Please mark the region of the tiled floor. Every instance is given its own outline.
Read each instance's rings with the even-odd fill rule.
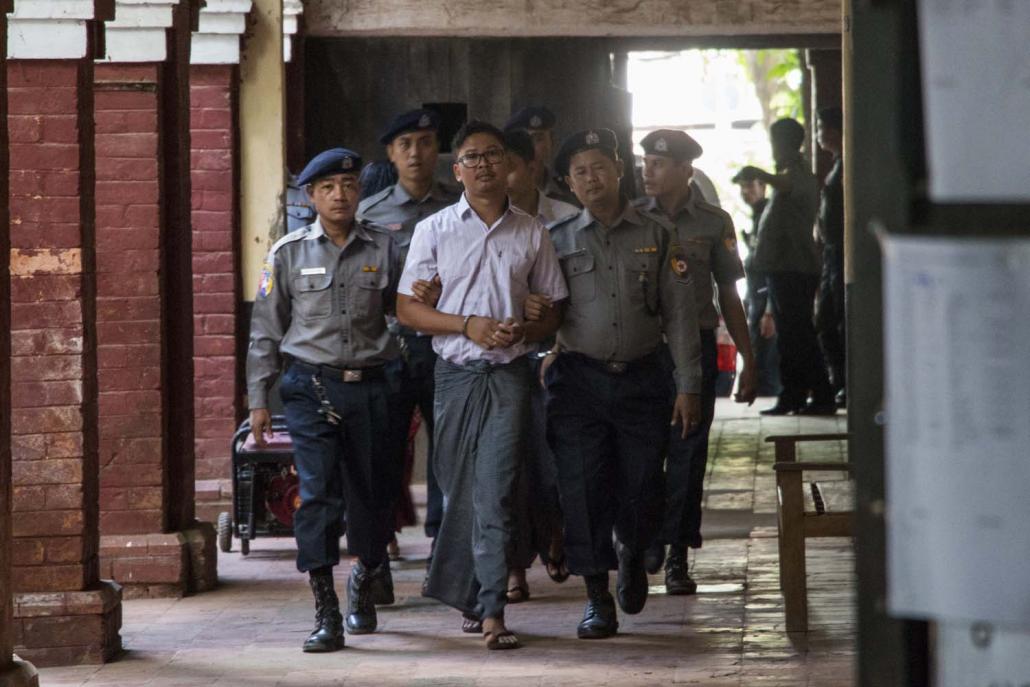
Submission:
[[[852,554],[850,540],[814,540],[809,543],[810,633],[799,637],[785,634],[776,555],[775,498],[771,446],[760,439],[769,434],[844,430],[844,419],[759,418],[755,411],[721,400],[713,433],[706,505],[706,543],[693,561],[695,577],[703,584],[695,597],[666,597],[660,575],[653,578],[652,596],[643,614],[620,617],[620,635],[612,640],[588,642],[574,638],[584,599],[578,577],[558,586],[550,581],[538,565],[530,573],[532,601],[508,608],[509,625],[518,632],[526,647],[514,652],[486,652],[479,637],[460,633],[458,614],[418,595],[428,543],[416,527],[402,534],[401,547],[406,559],[394,565],[399,602],[380,611],[380,631],[372,636],[349,637],[346,651],[327,655],[306,655],[298,649],[311,627],[312,605],[305,579],[295,571],[290,540],[258,540],[246,559],[235,553],[221,555],[219,590],[182,600],[127,601],[124,606],[124,656],[109,665],[41,670],[41,685],[146,685],[156,687],[215,685],[313,686],[318,685],[563,685],[663,685],[833,687],[852,686],[854,628]],[[830,443],[800,458],[840,459],[844,447]],[[338,588],[342,591],[347,569],[337,570]]]

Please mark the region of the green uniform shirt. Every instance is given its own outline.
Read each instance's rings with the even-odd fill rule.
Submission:
[[[719,314],[714,302],[713,283],[722,288],[735,288],[735,282],[745,276],[744,269],[737,250],[736,234],[730,216],[720,208],[703,200],[698,192],[692,190],[685,204],[671,217],[662,209],[655,198],[640,198],[634,204],[647,214],[654,215],[671,222],[675,225],[677,241],[686,254],[693,281],[698,310],[698,318],[701,329],[713,329],[718,326]]]
[[[685,253],[673,239],[673,227],[662,219],[640,213],[629,203],[613,226],[605,227],[586,210],[551,227],[551,234],[569,290],[563,323],[558,332],[558,342],[563,350],[577,352],[598,360],[631,362],[659,349],[664,331],[676,367],[675,380],[679,393],[699,393],[701,385],[700,357],[701,353],[694,285]]]

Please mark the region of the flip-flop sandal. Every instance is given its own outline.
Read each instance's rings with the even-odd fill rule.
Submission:
[[[515,634],[507,630],[503,630],[499,632],[485,632],[484,636],[487,649],[492,650],[507,650],[520,648],[521,644]]]
[[[545,568],[549,577],[556,583],[563,583],[569,578],[570,574],[567,566],[564,554],[559,560],[548,560],[545,564]]]
[[[463,633],[477,634],[482,633],[483,629],[482,622],[479,618],[471,615],[463,614],[462,617],[462,623],[461,628]]]
[[[506,593],[507,603],[512,604],[521,603],[530,600],[530,593],[528,584],[523,585],[516,585],[509,587]]]

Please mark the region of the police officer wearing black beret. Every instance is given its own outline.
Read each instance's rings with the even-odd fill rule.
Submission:
[[[361,201],[357,217],[388,228],[399,248],[403,265],[417,223],[456,201],[458,196],[434,178],[440,146],[439,140],[440,118],[437,112],[427,109],[417,109],[396,115],[378,140],[386,147],[387,156],[397,170],[398,182]],[[389,385],[397,400],[393,431],[406,437],[416,408],[418,408],[430,438],[427,459],[427,510],[424,525],[425,536],[435,539],[442,519],[443,501],[433,467],[433,438],[434,372],[436,358],[430,338],[392,321],[391,326],[402,352],[401,358],[386,367]],[[406,459],[406,442],[401,442],[395,460],[403,466]],[[408,484],[402,484],[399,493],[400,503],[408,502]],[[398,521],[403,523],[405,514],[399,514]]]
[[[640,143],[644,153],[643,179],[646,196],[634,204],[644,212],[673,223],[677,242],[683,247],[688,268],[693,277],[702,349],[701,424],[684,438],[675,429],[671,432],[666,470],[664,523],[659,539],[648,552],[648,572],[656,573],[665,558],[664,544],[669,544],[669,556],[665,566],[666,591],[671,595],[696,593],[696,584],[689,574],[686,549],[701,547],[702,488],[707,461],[709,432],[714,415],[718,369],[715,331],[721,312],[729,332],[744,360],[737,400],[751,404],[755,397],[755,368],[745,313],[735,284],[745,273],[738,253],[735,230],[730,216],[720,208],[705,201],[697,188],[692,185],[693,161],[703,153],[701,145],[684,131],[660,129],[647,134]]]
[[[247,369],[251,429],[257,445],[263,446],[271,429],[267,396],[283,365],[280,387],[300,485],[301,504],[294,517],[298,570],[308,573],[316,607],[316,627],[302,647],[307,652],[333,651],[344,647],[343,620],[333,582],[333,569],[340,561],[339,541],[346,502],[348,550],[359,559],[352,567],[348,588],[349,606],[346,627],[351,634],[373,633],[377,624],[372,588],[389,574],[385,550],[392,528],[392,505],[401,478],[395,462],[381,459],[395,451],[389,419],[389,401],[383,368],[398,356],[397,343],[387,329],[386,314],[394,311],[400,268],[398,252],[389,234],[354,219],[360,190],[358,176],[363,161],[355,152],[339,147],[317,155],[297,178],[318,212],[314,223],[285,236],[272,246],[262,271],[252,319]]]
[[[546,196],[578,207],[579,203],[573,194],[564,186],[559,177],[554,174],[549,166],[554,153],[554,129],[556,122],[556,115],[546,106],[527,106],[513,113],[503,127],[505,133],[517,130],[527,131],[533,142],[535,159],[541,162],[537,180],[537,188]]]
[[[589,602],[576,632],[581,639],[608,638],[617,632],[615,601],[609,591],[609,570],[618,568],[617,599],[624,613],[639,613],[647,602],[648,586],[643,553],[656,536],[661,514],[661,468],[669,433],[669,417],[684,435],[699,422],[700,348],[693,280],[682,248],[675,242],[673,227],[664,220],[637,211],[620,192],[621,169],[615,133],[605,128],[578,132],[562,143],[555,164],[585,208],[577,215],[552,225],[551,234],[569,290],[554,354],[544,361],[544,377],[549,395],[547,436],[557,462],[559,491],[565,516],[565,546],[569,571],[584,577]],[[667,337],[675,370],[664,364],[663,336]],[[674,401],[667,392],[671,383],[677,388]],[[613,548],[613,531],[619,543]]]

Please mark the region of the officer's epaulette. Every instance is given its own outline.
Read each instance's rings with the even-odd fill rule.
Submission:
[[[393,189],[393,184],[372,195],[364,199],[359,203],[358,214],[362,214],[382,201],[389,196]]]
[[[282,246],[304,239],[307,235],[312,225],[310,224],[288,233],[276,241],[272,246],[269,252],[269,259],[276,254],[276,253]]]
[[[556,220],[547,225],[548,230],[552,233],[580,219],[584,211],[580,210],[579,212]]]
[[[700,198],[695,201],[695,205],[699,210],[708,212],[725,219],[730,217],[728,213],[720,207]]]
[[[394,232],[387,227],[383,225],[367,219],[361,219],[356,221],[364,228],[372,232],[385,234],[389,236],[392,236]]]
[[[640,213],[642,217],[653,222],[675,235],[676,231],[676,225],[670,220],[662,214],[654,211],[645,210]]]
[[[643,210],[650,200],[650,197],[645,195],[636,198],[630,201],[631,205],[636,209]]]

